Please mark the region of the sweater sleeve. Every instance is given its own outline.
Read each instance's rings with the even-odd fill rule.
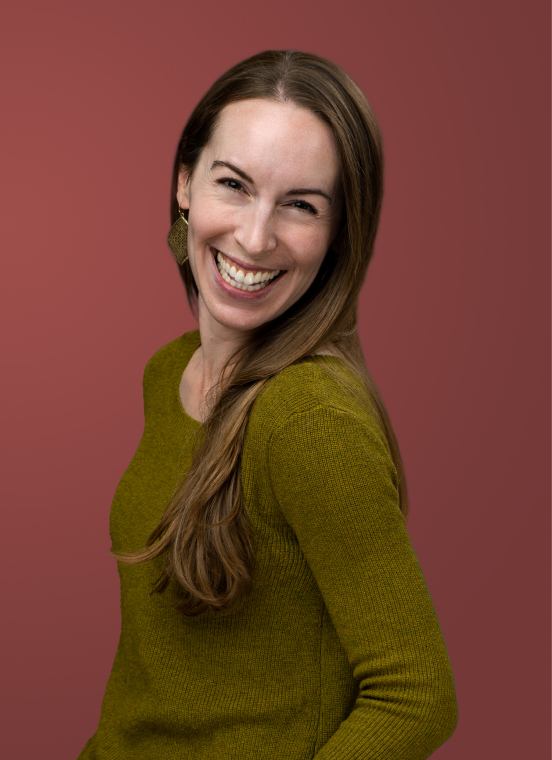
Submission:
[[[457,709],[452,672],[441,630],[417,559],[410,542],[398,503],[397,476],[388,449],[378,428],[346,411],[322,405],[291,415],[272,436],[269,452],[270,480],[279,506],[295,534],[318,586],[358,684],[358,694],[352,710],[327,743],[316,754],[314,760],[424,760],[452,734],[457,722]]]

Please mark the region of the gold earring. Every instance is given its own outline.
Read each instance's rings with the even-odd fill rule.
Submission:
[[[188,259],[187,245],[188,223],[185,217],[183,209],[178,206],[178,210],[179,216],[168,233],[167,242],[173,256],[181,267]]]

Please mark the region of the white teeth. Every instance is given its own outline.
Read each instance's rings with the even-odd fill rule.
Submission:
[[[224,280],[232,286],[238,289],[251,292],[264,288],[275,277],[280,273],[280,270],[266,271],[253,273],[249,271],[246,275],[243,270],[237,268],[233,265],[229,265],[218,250],[216,257],[217,265],[220,273]]]

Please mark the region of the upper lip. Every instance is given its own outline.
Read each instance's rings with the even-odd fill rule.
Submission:
[[[220,251],[213,246],[212,245],[212,249],[217,253],[221,253],[225,259],[244,269],[252,271],[269,272],[276,271],[278,267],[267,268],[258,266],[257,264],[248,264],[230,256],[227,253]]]

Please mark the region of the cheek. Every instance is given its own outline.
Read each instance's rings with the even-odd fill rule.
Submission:
[[[306,227],[287,236],[286,244],[288,248],[293,254],[296,264],[299,268],[309,272],[314,269],[316,269],[321,265],[329,246],[330,240],[329,231],[325,229],[324,230],[316,229],[312,227]]]
[[[191,235],[196,245],[200,244],[209,239],[232,230],[236,226],[235,212],[231,209],[223,209],[220,204],[212,199],[205,198],[202,203],[191,207],[188,218],[191,230]]]
[[[199,290],[202,291],[203,275],[211,268],[211,252],[208,247],[221,245],[220,240],[235,228],[236,222],[231,210],[224,210],[215,199],[211,199],[207,196],[202,196],[201,202],[195,202],[191,205],[188,217],[189,226],[188,235],[188,249],[192,273]]]

